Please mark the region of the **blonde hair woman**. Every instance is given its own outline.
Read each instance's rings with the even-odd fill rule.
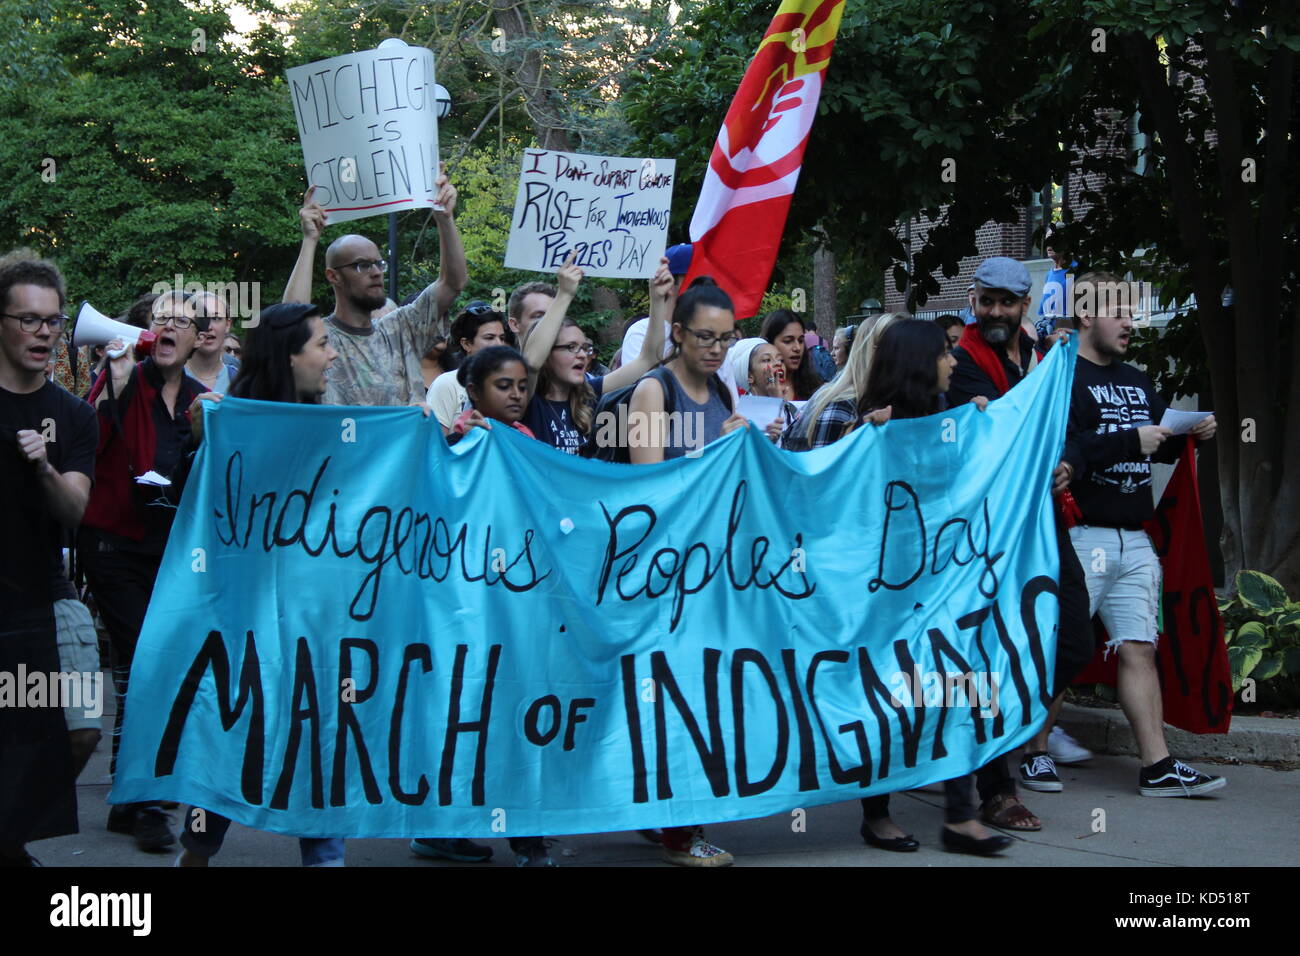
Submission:
[[[885,330],[897,322],[912,318],[907,312],[882,313],[868,331],[855,335],[848,359],[838,376],[815,393],[783,436],[783,447],[789,450],[808,450],[830,444],[849,433],[859,425],[866,410],[863,406],[867,392],[868,375],[878,342]]]

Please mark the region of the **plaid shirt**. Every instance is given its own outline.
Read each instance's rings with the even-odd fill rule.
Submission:
[[[802,415],[786,429],[783,446],[786,450],[805,451],[826,446],[833,443],[850,431],[858,423],[857,402],[853,399],[844,399],[827,404],[815,422],[805,421]]]

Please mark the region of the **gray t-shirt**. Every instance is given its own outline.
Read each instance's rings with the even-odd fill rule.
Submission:
[[[379,406],[403,406],[424,399],[426,392],[421,366],[421,358],[439,338],[447,336],[449,327],[445,316],[436,315],[436,292],[439,282],[434,282],[425,289],[416,300],[389,313],[361,332],[336,323],[332,314],[325,319],[330,341],[339,354],[328,374],[324,404]]]
[[[702,404],[695,401],[685,392],[672,369],[666,369],[669,373],[667,377],[673,389],[673,412],[669,418],[668,437],[663,459],[668,460],[685,456],[689,451],[697,450],[720,437],[722,425],[733,414],[718,394],[725,388],[719,380],[710,383],[710,392],[708,402]]]

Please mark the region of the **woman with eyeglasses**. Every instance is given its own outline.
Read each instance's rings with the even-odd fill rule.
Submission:
[[[528,364],[531,397],[523,420],[537,438],[568,454],[580,454],[592,436],[595,405],[602,394],[632,384],[657,365],[662,351],[663,328],[673,281],[664,258],[651,285],[652,314],[661,321],[652,321],[641,350],[636,359],[601,377],[588,373],[594,351],[578,323],[566,315],[584,272],[573,264],[573,252],[557,272],[557,294],[544,316],[535,323],[523,340],[523,353]]]
[[[629,435],[641,430],[649,440],[630,444],[629,453],[632,464],[652,464],[679,457],[747,424],[746,419],[732,412],[732,396],[717,374],[736,338],[734,311],[730,298],[710,277],[699,277],[676,302],[672,312],[673,351],[661,371],[641,379],[633,392],[628,409]],[[660,838],[665,862],[686,867],[719,867],[733,864],[733,854],[708,842],[702,826],[663,827]],[[663,328],[658,316],[653,314],[648,329]],[[671,297],[671,282],[663,297],[665,304]],[[665,258],[660,274],[668,272]],[[638,421],[647,423],[647,427],[635,428]],[[665,415],[669,407],[678,414]]]
[[[96,455],[95,480],[78,539],[79,560],[110,636],[115,658],[114,675],[117,705],[112,751],[114,767],[120,740],[130,667],[175,513],[175,502],[166,492],[190,435],[189,407],[206,388],[185,372],[185,364],[194,352],[204,319],[196,315],[189,296],[175,290],[159,296],[151,306],[151,329],[157,335],[152,355],[137,364],[132,351],[119,340],[109,343],[109,354],[124,349],[97,378],[87,399],[97,411],[100,437]],[[132,835],[141,849],[154,851],[175,843],[167,817],[157,800],[112,807],[108,819],[108,830]]]
[[[469,405],[465,387],[459,383],[455,370],[480,349],[506,344],[506,315],[493,310],[486,302],[473,301],[463,310],[451,326],[448,345],[455,350],[448,360],[452,370],[441,374],[434,379],[427,392],[425,400],[442,427],[444,435],[449,433],[457,417]]]
[[[673,352],[663,366],[666,374],[644,377],[637,386],[629,403],[628,422],[646,421],[647,439],[628,448],[632,464],[649,464],[679,457],[748,424],[744,416],[734,413],[731,394],[718,375],[730,347],[737,339],[733,306],[730,297],[709,277],[698,277],[676,302],[672,314]]]

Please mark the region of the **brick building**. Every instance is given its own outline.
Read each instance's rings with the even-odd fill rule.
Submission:
[[[1035,313],[1042,282],[1052,263],[1044,255],[1041,238],[1035,239],[1044,222],[1061,222],[1067,209],[1075,221],[1086,215],[1092,204],[1083,199],[1084,189],[1099,189],[1104,179],[1099,173],[1083,173],[1077,169],[1072,170],[1065,184],[1046,186],[1030,205],[1018,208],[1019,218],[1015,223],[986,222],[976,233],[977,254],[961,259],[958,274],[951,278],[937,277],[941,289],[916,310],[919,317],[931,317],[946,312],[960,312],[967,307],[967,290],[980,261],[991,256],[1007,256],[1024,261],[1032,278],[1031,294],[1036,300],[1031,307]],[[1104,151],[1136,151],[1142,144],[1135,116],[1125,121],[1118,118],[1114,144],[1103,143],[1078,152],[1079,157],[1100,154]],[[920,248],[933,224],[929,219],[916,218],[898,226],[898,235],[913,253]],[[885,274],[885,311],[906,311],[906,291],[896,291],[891,271]],[[1134,171],[1143,172],[1140,162]]]

